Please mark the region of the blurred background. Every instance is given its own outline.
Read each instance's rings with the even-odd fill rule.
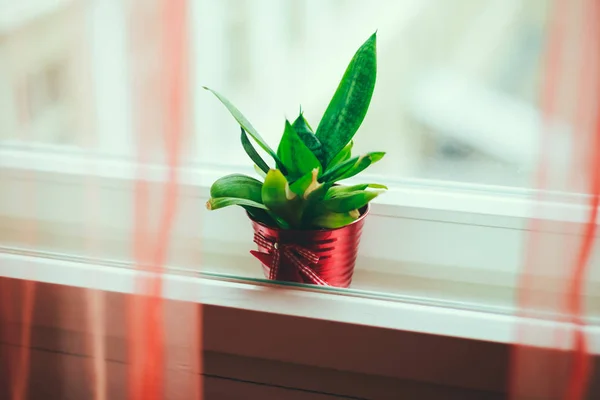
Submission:
[[[191,124],[183,143],[186,164],[251,165],[239,144],[239,128],[222,105],[201,86],[209,86],[226,95],[246,116],[274,148],[284,127],[284,118],[294,119],[301,105],[311,125],[316,126],[355,50],[378,29],[378,78],[370,112],[354,140],[356,151],[387,151],[388,155],[369,172],[385,175],[388,179],[419,178],[511,186],[530,186],[538,145],[538,93],[549,0],[194,0],[189,2],[189,40]],[[153,45],[152,23],[147,24],[143,37],[129,37],[129,16],[142,14],[159,24],[157,1],[89,0],[0,0],[0,146],[77,152],[83,149],[111,157],[134,158],[136,153],[133,126],[132,88],[158,81],[157,70],[143,67],[158,64],[140,43]],[[148,147],[157,162],[162,158],[159,113],[152,112],[152,90],[143,93],[149,102],[141,112]]]

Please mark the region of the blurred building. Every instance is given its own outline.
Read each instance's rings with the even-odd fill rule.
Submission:
[[[0,0],[0,139],[5,140],[17,140],[53,144],[75,144],[78,140],[76,129],[78,106],[75,100],[78,89],[75,82],[81,82],[82,67],[81,44],[84,22],[76,18],[78,10],[74,6],[74,2],[65,0],[29,0],[21,2]]]
[[[489,184],[526,185],[536,160],[540,59],[545,31],[547,0],[190,0],[190,55],[192,79],[190,93],[194,114],[193,132],[187,140],[186,151],[205,163],[247,164],[235,120],[202,86],[214,87],[236,104],[275,148],[286,118],[296,118],[300,105],[315,129],[355,49],[378,29],[378,81],[369,113],[356,138],[355,151],[387,150],[388,156],[370,171],[393,177],[414,177],[470,181]],[[0,140],[20,138],[44,143],[81,145],[92,138],[103,151],[132,156],[132,128],[143,121],[156,150],[162,147],[160,128],[160,103],[150,101],[159,94],[153,88],[160,59],[139,47],[140,41],[158,42],[159,22],[155,1],[115,0],[30,0],[22,2],[0,1]],[[142,35],[132,38],[132,21]]]
[[[280,0],[197,1],[198,12],[195,16],[196,40],[200,47],[196,70],[203,84],[215,87],[231,99],[275,147],[283,126],[283,117],[294,118],[300,104],[315,127],[354,51],[373,31],[378,30],[378,80],[370,111],[356,139],[357,151],[386,150],[390,156],[372,170],[394,177],[422,177],[510,185],[526,185],[536,160],[538,119],[537,97],[548,1],[542,0],[486,0],[419,1],[401,0],[358,1]],[[220,138],[208,138],[209,148],[217,147],[222,134],[236,139],[235,124],[213,99],[198,93],[202,125],[207,132]],[[243,160],[243,152],[234,153],[233,160]]]

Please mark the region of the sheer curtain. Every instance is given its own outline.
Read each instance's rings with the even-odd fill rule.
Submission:
[[[600,94],[600,4],[595,0],[574,1],[556,0],[553,5],[545,65],[545,79],[542,100],[544,115],[542,150],[538,166],[538,196],[526,243],[524,264],[518,290],[517,301],[522,321],[518,323],[511,359],[510,393],[513,399],[541,398],[546,399],[584,399],[593,380],[593,359],[590,353],[586,329],[590,323],[588,316],[595,305],[585,300],[593,293],[593,281],[598,281],[597,234],[598,206],[600,191],[600,115],[598,111]],[[559,191],[574,193],[563,206],[561,215],[548,215],[548,205],[566,199]]]
[[[0,330],[1,334],[0,371],[3,375],[0,397],[15,400],[33,398],[80,398],[100,400],[123,398],[144,400],[159,399],[176,393],[178,398],[199,399],[202,394],[200,378],[201,314],[200,305],[164,301],[163,296],[163,277],[171,243],[171,234],[179,203],[178,171],[183,137],[188,130],[189,110],[188,30],[186,0],[104,0],[99,2],[77,1],[60,3],[60,7],[49,12],[59,13],[67,6],[72,19],[63,22],[70,28],[83,24],[78,34],[91,30],[98,35],[111,35],[111,3],[123,9],[126,20],[127,53],[131,86],[111,93],[116,102],[125,91],[131,99],[131,129],[135,150],[136,178],[131,190],[131,204],[116,204],[108,198],[98,197],[98,187],[102,182],[91,179],[85,184],[81,198],[81,212],[87,222],[80,226],[79,234],[88,255],[101,254],[102,243],[96,240],[94,216],[109,209],[131,219],[131,253],[136,274],[135,282],[128,282],[135,295],[36,283],[32,280],[0,280]],[[73,82],[72,100],[80,106],[77,115],[81,127],[87,128],[75,141],[85,151],[98,151],[106,131],[99,128],[112,126],[110,121],[98,121],[119,116],[97,115],[98,104],[93,104],[93,90],[103,90],[101,82],[94,82],[89,69],[82,67]],[[33,182],[22,193],[31,205],[30,225],[24,231],[28,233],[28,243],[35,249],[36,237],[43,227],[36,222],[36,210],[46,194]],[[106,51],[75,37],[70,45],[78,60],[89,60],[91,52]],[[48,345],[49,337],[54,337],[60,355],[77,354],[81,357],[60,357],[50,360],[40,357],[37,350]],[[147,163],[158,158],[162,160],[166,174],[158,183],[149,176]],[[46,376],[43,382],[32,380],[39,369],[57,372]],[[54,379],[61,381],[64,387],[43,392]],[[10,53],[14,55],[29,50],[17,42]],[[97,12],[110,23],[94,26],[100,19],[89,16]],[[44,337],[32,337],[32,331],[45,331]]]

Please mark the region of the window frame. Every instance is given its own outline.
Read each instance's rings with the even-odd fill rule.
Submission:
[[[535,199],[539,192],[532,189],[507,188],[452,182],[425,181],[416,179],[390,180],[380,176],[370,177],[361,177],[388,184],[389,191],[373,201],[371,214],[367,217],[359,253],[370,260],[387,261],[365,263],[362,268],[384,273],[397,273],[399,269],[410,275],[431,279],[509,287],[514,289],[522,267],[524,241],[534,218],[570,223],[576,226],[586,221],[588,208],[587,195],[555,193],[551,203]],[[96,185],[95,194],[102,197],[105,191],[131,197],[140,168],[133,160],[56,146],[9,146],[0,147],[0,166],[8,192],[17,197],[23,179],[45,185],[46,190],[54,190],[53,198],[65,207],[61,210],[40,208],[36,216],[39,220],[59,224],[72,216],[68,209],[81,208],[81,198],[71,198],[68,187]],[[174,236],[189,243],[216,242],[223,244],[221,251],[241,256],[247,254],[247,248],[251,245],[250,224],[241,209],[233,208],[209,212],[204,209],[212,182],[225,174],[237,172],[253,174],[253,170],[236,167],[200,164],[187,164],[179,169],[180,205],[180,212],[194,212],[193,218],[200,226],[183,222],[175,228]],[[123,233],[132,232],[133,219],[130,214],[118,214],[90,221],[72,220],[79,224],[85,223],[100,230],[109,229]],[[31,214],[26,203],[6,195],[4,199],[4,217],[25,218]],[[163,182],[167,175],[166,166],[150,163],[143,168],[145,178],[154,182]],[[593,272],[588,280],[594,285],[600,284],[600,276]],[[122,204],[103,204],[105,208],[123,208]],[[580,232],[574,228],[572,232],[558,232],[577,236]],[[550,274],[539,278],[554,279]],[[594,265],[599,261],[597,257],[592,258]]]

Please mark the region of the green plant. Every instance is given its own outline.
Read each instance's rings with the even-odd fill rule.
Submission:
[[[350,224],[360,216],[360,210],[387,187],[377,184],[341,185],[336,182],[355,176],[383,157],[385,152],[372,152],[352,157],[353,139],[367,112],[375,85],[376,75],[376,32],[357,51],[350,62],[315,132],[304,117],[302,111],[293,123],[287,121],[277,151],[273,150],[250,123],[232,103],[219,93],[207,87],[224,105],[240,125],[242,146],[255,165],[256,171],[264,178],[264,182],[241,174],[227,175],[215,181],[210,190],[211,197],[207,203],[207,209],[214,210],[232,205],[242,206],[254,218],[266,224],[288,229],[338,228]],[[271,168],[262,158],[253,146],[248,135],[274,160],[275,168]]]

